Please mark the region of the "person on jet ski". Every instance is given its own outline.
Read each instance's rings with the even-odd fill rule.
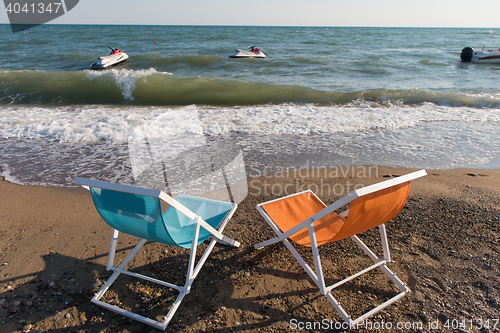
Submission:
[[[251,49],[252,52],[256,53],[260,52],[260,50],[254,46],[252,46]]]
[[[113,51],[109,54],[113,55],[121,52],[119,49],[115,48],[108,47]]]

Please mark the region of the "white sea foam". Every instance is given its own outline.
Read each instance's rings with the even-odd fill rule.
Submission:
[[[300,166],[310,159],[318,165],[363,165],[370,164],[435,169],[480,166],[500,168],[498,128],[500,121],[500,110],[444,107],[431,104],[416,107],[398,106],[379,108],[360,104],[348,107],[329,107],[278,105],[273,106],[226,108],[188,106],[180,108],[83,106],[79,107],[39,108],[31,106],[0,106],[0,173],[10,181],[25,184],[71,186],[74,177],[80,176],[132,184],[135,176],[140,175],[151,163],[151,156],[160,156],[170,162],[178,162],[179,156],[198,157],[205,147],[225,146],[230,142],[243,152],[240,161],[252,170],[285,166]],[[169,187],[175,186],[174,175],[169,175]],[[211,186],[212,182],[199,182],[196,177],[194,185],[207,184]],[[21,140],[1,140],[15,137]],[[156,176],[165,175],[160,169]]]
[[[2,178],[3,176],[5,180],[12,183],[19,183],[18,179],[14,176],[11,175],[11,171],[9,166],[8,164],[4,164],[0,166],[0,175]]]
[[[104,71],[91,71],[89,70],[87,75],[91,80],[106,77],[112,76],[117,86],[120,88],[125,99],[132,101],[135,99],[132,95],[135,88],[136,82],[138,79],[146,77],[153,74],[172,75],[172,73],[168,72],[160,72],[152,68],[145,70],[112,69]]]
[[[421,122],[452,121],[469,122],[473,121],[488,122],[500,122],[500,113],[498,109],[440,106],[428,103],[416,107],[410,106],[372,107],[368,105],[354,105],[338,107],[321,107],[310,105],[282,105],[239,107],[207,107],[189,106],[181,108],[154,107],[73,106],[52,108],[27,106],[8,106],[0,108],[0,138],[37,139],[62,142],[94,142],[105,141],[113,143],[125,143],[138,125],[157,136],[189,134],[221,135],[235,133],[264,136],[269,135],[289,135],[330,134],[348,132],[360,132],[373,129],[394,129],[414,126]],[[192,120],[193,111],[199,118],[200,122]]]

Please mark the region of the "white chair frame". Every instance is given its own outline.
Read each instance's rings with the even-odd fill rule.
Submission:
[[[285,232],[282,232],[279,228],[266,213],[262,206],[266,204],[309,192],[325,205],[313,192],[309,190],[287,196],[266,202],[257,205],[257,209],[276,234],[278,236],[253,246],[257,249],[282,241],[288,249],[300,264],[319,289],[321,294],[326,297],[350,328],[354,328],[368,318],[399,300],[411,290],[386,266],[391,260],[386,231],[385,224],[379,225],[379,229],[381,240],[384,258],[380,259],[356,235],[350,237],[374,263],[374,264],[330,286],[326,286],[323,274],[319,252],[313,225],[314,222],[344,206],[356,198],[381,190],[423,177],[427,174],[425,170],[420,170],[415,172],[372,185],[358,189],[350,193],[313,215]],[[354,320],[343,308],[339,302],[335,299],[331,293],[334,289],[351,280],[364,274],[378,267],[392,280],[401,291],[400,293],[369,311]],[[306,227],[308,228],[315,270],[313,270],[301,256],[287,238]],[[344,218],[348,216],[349,209],[337,215]]]
[[[90,301],[109,310],[159,329],[165,330],[179,307],[184,297],[190,292],[192,284],[215,245],[218,242],[235,247],[239,247],[240,243],[223,235],[222,232],[237,208],[237,204],[232,204],[233,206],[219,226],[218,230],[212,227],[205,221],[183,205],[162,191],[143,188],[129,185],[117,184],[81,178],[76,178],[74,183],[79,184],[86,188],[92,187],[154,197],[158,198],[179,211],[197,223],[193,236],[189,259],[187,272],[184,286],[180,286],[126,270],[128,265],[148,240],[143,238],[139,242],[118,267],[114,266],[115,256],[118,239],[119,231],[113,228],[111,242],[107,265],[107,270],[114,271],[111,276]],[[100,300],[121,273],[137,278],[145,280],[170,288],[178,290],[179,294],[162,322],[157,321],[152,319],[104,302]],[[210,242],[196,265],[195,265],[199,232],[200,228],[203,228],[211,233]],[[203,200],[221,203],[228,203],[226,202],[202,198]]]

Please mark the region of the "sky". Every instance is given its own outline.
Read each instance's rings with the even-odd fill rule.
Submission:
[[[173,25],[253,25],[262,26],[351,26],[396,27],[463,27],[496,28],[500,27],[500,0],[482,0],[479,5],[477,1],[467,0],[341,0],[250,0],[246,1],[236,0],[123,0],[81,0],[73,10],[51,22],[51,24],[136,24]],[[0,23],[9,23],[6,11],[0,10]]]

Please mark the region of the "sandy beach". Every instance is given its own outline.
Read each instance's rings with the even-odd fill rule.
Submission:
[[[406,205],[397,217],[386,225],[393,262],[388,266],[413,290],[407,296],[370,319],[371,325],[386,325],[378,331],[408,331],[431,332],[437,326],[441,332],[488,332],[500,329],[498,310],[500,303],[499,237],[500,211],[500,170],[455,169],[443,171],[427,170],[428,175],[412,184]],[[15,185],[2,180],[0,186],[0,332],[150,332],[156,330],[93,305],[90,301],[94,293],[111,274],[105,270],[111,230],[100,218],[86,190]],[[307,172],[248,179],[249,193],[227,226],[225,234],[241,242],[239,249],[217,245],[166,331],[171,332],[259,332],[305,331],[315,323],[321,323],[321,327],[310,331],[332,332],[341,319],[282,243],[254,251],[253,245],[274,236],[255,208],[256,204],[309,187],[328,205],[356,186],[372,184],[415,170],[383,167],[359,168],[330,170],[328,174]],[[378,269],[339,288],[334,295],[353,316],[361,315],[373,305],[395,294],[393,284]],[[161,288],[125,278],[108,297],[108,301],[131,307],[154,318],[165,312],[163,298],[170,298]],[[320,247],[326,280],[331,283],[370,265],[370,260],[349,239]],[[179,280],[178,270],[184,267],[188,252],[159,244],[147,244],[132,263],[136,271]],[[136,238],[121,235],[117,259],[122,259],[135,244]],[[379,245],[377,229],[362,234],[362,238],[371,248]],[[361,325],[358,331],[375,331]],[[308,249],[304,248],[299,251],[306,254]]]

